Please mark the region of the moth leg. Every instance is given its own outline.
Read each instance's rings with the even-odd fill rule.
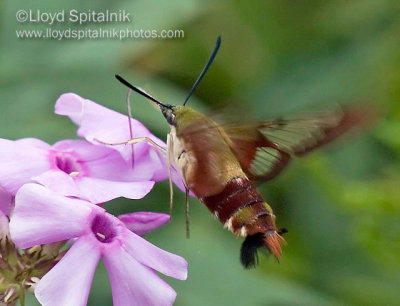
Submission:
[[[114,146],[119,145],[132,145],[140,142],[145,141],[154,147],[158,150],[163,154],[165,155],[167,150],[163,147],[156,143],[155,141],[148,137],[136,137],[138,138],[134,138],[127,141],[114,143],[110,143],[104,142],[95,138],[94,141],[104,145],[110,145]]]
[[[189,224],[190,226],[189,219],[189,190],[185,185],[185,194],[186,212],[186,238],[189,239],[190,237],[190,229]]]
[[[173,203],[173,186],[172,181],[171,166],[172,168],[171,162],[172,154],[171,156],[172,150],[172,145],[173,145],[170,133],[168,133],[167,136],[167,141],[166,146],[167,144],[167,152],[166,150],[167,157],[166,155],[168,171],[169,183],[170,198],[169,207],[169,212],[170,216],[172,215]]]
[[[168,171],[169,176],[170,198],[170,215],[172,214],[173,202],[173,189],[171,171],[171,167],[173,160],[172,151],[173,153],[173,138],[170,133],[168,133],[167,138],[167,157]],[[188,239],[190,238],[189,207],[189,189],[187,186],[186,182],[182,177],[184,187],[185,187],[186,219],[186,238]]]

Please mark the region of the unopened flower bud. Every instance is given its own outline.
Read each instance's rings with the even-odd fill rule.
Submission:
[[[28,277],[24,282],[24,286],[29,292],[33,293],[35,288],[37,284],[40,280],[38,277]]]
[[[0,301],[5,304],[8,305],[15,303],[18,299],[20,295],[21,288],[17,285],[13,284],[9,286],[8,287],[5,291]]]

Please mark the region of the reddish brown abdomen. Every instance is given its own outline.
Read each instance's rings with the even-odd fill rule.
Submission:
[[[236,177],[229,181],[229,182],[220,194],[199,198],[208,208],[224,225],[228,229],[238,236],[246,237],[246,241],[251,237],[257,237],[256,244],[262,244],[257,247],[264,245],[275,257],[279,258],[282,253],[280,243],[285,240],[278,234],[275,223],[275,217],[270,207],[263,199],[256,189],[251,181],[244,177]]]
[[[272,253],[278,257],[281,255],[279,240],[283,239],[277,234],[277,230],[275,224],[275,217],[269,205],[264,201],[262,197],[255,188],[252,182],[246,178],[238,177],[232,179],[226,186],[221,193],[215,195],[199,198],[208,208],[228,229],[238,236],[246,237],[250,235],[254,235],[260,233],[265,235],[265,244]],[[271,235],[274,236],[271,242]]]

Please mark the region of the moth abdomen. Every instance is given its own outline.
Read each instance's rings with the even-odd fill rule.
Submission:
[[[247,268],[253,267],[257,262],[257,250],[260,248],[264,248],[278,259],[281,257],[282,253],[281,244],[286,242],[280,234],[285,232],[285,230],[277,230],[275,223],[275,217],[267,203],[263,202],[246,207],[239,211],[233,216],[232,227],[235,229],[241,227],[240,233],[244,234],[245,240],[242,245],[241,252],[241,260],[243,265]],[[253,217],[249,220],[244,220],[243,215],[252,215]],[[238,230],[236,230],[237,235]]]
[[[281,249],[280,244],[286,241],[275,231],[268,231],[265,233],[259,232],[253,235],[248,235],[242,244],[240,255],[240,260],[245,268],[252,268],[256,266],[258,262],[258,249],[265,247],[269,251],[275,255],[275,257],[279,258],[281,254]]]
[[[261,196],[254,187],[251,181],[246,178],[240,177],[235,177],[230,180],[222,191],[215,195],[200,197],[199,198],[218,219],[224,224],[240,209],[259,202],[264,202]]]
[[[280,257],[282,252],[279,244],[285,241],[278,233],[275,223],[275,217],[270,206],[266,203],[256,189],[251,181],[245,177],[235,177],[228,182],[223,190],[218,194],[199,198],[220,221],[229,230],[238,236],[247,238],[242,245],[241,254],[241,259],[242,263],[246,268],[254,266],[257,261],[257,250],[262,247],[267,248],[276,258]]]
[[[252,235],[248,235],[242,244],[240,254],[240,260],[244,267],[246,268],[250,268],[255,267],[258,262],[258,249],[264,246],[264,239],[265,237],[263,233],[259,233]]]

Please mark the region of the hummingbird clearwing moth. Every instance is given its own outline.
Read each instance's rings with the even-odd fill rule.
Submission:
[[[282,235],[286,230],[277,228],[273,211],[255,187],[255,183],[268,181],[279,174],[295,156],[301,156],[335,139],[353,127],[365,122],[368,116],[362,109],[352,109],[336,112],[294,118],[269,120],[249,123],[221,125],[199,112],[187,106],[187,102],[215,58],[222,39],[218,37],[216,45],[206,65],[187,96],[182,107],[162,103],[142,90],[132,85],[116,74],[118,80],[132,90],[144,96],[159,106],[160,110],[170,126],[170,132],[168,132],[166,154],[168,163],[179,172],[186,188],[187,215],[188,217],[188,201],[187,196],[189,190],[216,216],[225,227],[234,234],[245,239],[241,248],[240,259],[245,268],[254,267],[258,261],[257,252],[258,248],[265,248],[278,259],[282,255],[281,244],[286,243]],[[131,144],[141,140],[134,139],[126,143]]]

